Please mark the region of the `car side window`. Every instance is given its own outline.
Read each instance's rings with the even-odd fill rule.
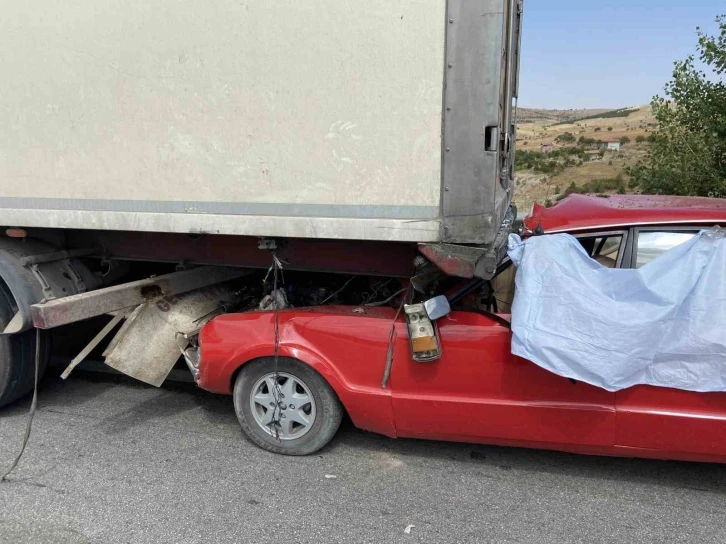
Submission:
[[[579,237],[578,241],[592,258],[604,266],[610,268],[615,268],[624,237],[621,232],[616,232],[597,235]],[[515,291],[515,283],[516,267],[511,264],[490,281],[493,297],[496,302],[496,311],[500,313],[510,313]]]
[[[696,232],[651,231],[642,231],[638,233],[636,255],[636,268],[639,268],[651,261],[664,252],[669,250],[689,240],[695,236]]]
[[[592,258],[607,268],[615,268],[617,264],[617,260],[623,238],[622,234],[613,234],[594,237],[586,237],[578,238],[579,242]]]

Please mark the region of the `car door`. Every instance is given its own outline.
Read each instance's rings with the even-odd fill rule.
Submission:
[[[615,429],[613,394],[601,389],[566,379],[543,369],[531,362],[512,355],[510,351],[511,331],[497,319],[475,312],[454,312],[438,321],[443,353],[439,360],[426,363],[415,362],[409,357],[399,357],[394,362],[391,377],[392,400],[396,427],[398,436],[529,446],[565,445],[576,446],[613,446]]]
[[[643,385],[616,392],[617,423],[616,442],[621,447],[660,450],[666,458],[669,452],[683,452],[700,455],[724,454],[726,450],[726,393],[702,393]],[[703,227],[648,227],[632,229],[627,254],[624,259],[625,265],[637,268],[649,262],[665,251],[692,238]]]
[[[391,376],[392,399],[397,433],[402,436],[529,446],[556,447],[576,451],[613,446],[615,439],[615,397],[611,392],[553,374],[531,362],[511,354],[511,330],[501,322],[503,318],[472,311],[455,312],[438,322],[443,354],[437,362],[417,363],[409,357],[396,359]],[[622,258],[626,233],[621,231],[586,235],[580,239],[592,257],[612,258],[613,265]]]

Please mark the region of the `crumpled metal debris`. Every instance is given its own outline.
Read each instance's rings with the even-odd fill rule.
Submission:
[[[290,307],[285,290],[281,288],[274,290],[269,294],[263,297],[259,305],[259,309],[263,311],[274,310],[281,310]]]

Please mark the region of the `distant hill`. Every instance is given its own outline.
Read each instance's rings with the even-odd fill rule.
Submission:
[[[581,117],[563,121],[558,124],[568,124],[597,119],[610,119],[627,117],[640,110],[637,106],[633,108],[621,108],[604,112],[600,112]]]
[[[572,134],[577,140],[581,138],[605,141],[617,141],[623,139],[626,143],[618,153],[608,153],[602,160],[577,162],[566,167],[557,174],[546,174],[534,169],[518,169],[515,174],[515,186],[514,199],[519,209],[525,210],[530,208],[533,202],[553,201],[573,184],[577,187],[598,186],[597,179],[604,188],[615,181],[618,186],[621,179],[627,191],[631,190],[628,185],[627,168],[643,158],[647,152],[649,145],[644,140],[658,127],[649,105],[626,108],[593,110],[554,110],[527,108],[520,108],[518,112],[517,143],[517,152],[540,152],[542,143],[552,145],[556,149],[575,145],[558,143],[557,137],[565,133]]]
[[[551,124],[565,122],[570,122],[574,120],[599,115],[613,110],[610,109],[577,109],[559,110],[553,109],[523,108],[521,107],[517,109],[517,119],[519,123],[540,123]]]
[[[552,143],[557,136],[565,132],[571,133],[577,137],[581,136],[604,140],[615,139],[627,136],[632,139],[641,134],[645,135],[656,126],[650,105],[615,109],[575,109],[569,110],[519,109],[517,117],[517,139],[519,148],[538,149],[541,143]]]

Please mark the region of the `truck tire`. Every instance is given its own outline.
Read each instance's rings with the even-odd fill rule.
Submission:
[[[0,408],[16,400],[33,389],[35,368],[36,330],[32,329],[22,333],[11,335],[0,335]],[[0,330],[4,328],[14,314],[13,299],[6,287],[0,280]],[[49,351],[47,334],[41,334],[41,353],[39,373],[41,378],[45,370]]]
[[[297,456],[312,454],[325,446],[334,436],[340,425],[344,410],[333,389],[314,369],[294,359],[279,358],[276,369],[273,358],[263,358],[245,364],[236,379],[233,394],[235,408],[238,419],[244,433],[257,446],[274,453]],[[276,379],[279,389],[273,391]]]

